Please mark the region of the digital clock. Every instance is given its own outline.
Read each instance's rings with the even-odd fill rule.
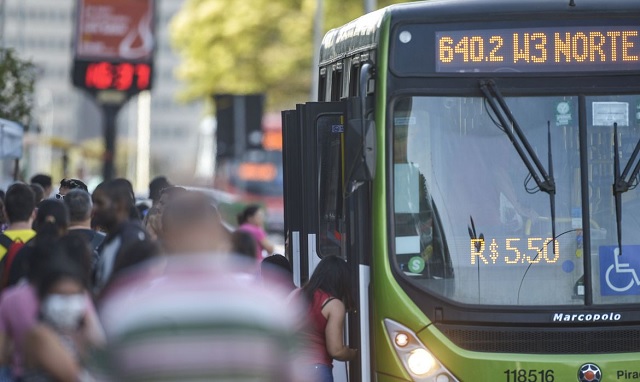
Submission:
[[[78,64],[74,67],[74,84],[91,91],[108,90],[116,90],[128,93],[137,93],[141,91],[150,89],[151,83],[152,67],[146,63],[131,63],[127,62],[115,63],[104,61],[97,61],[95,62],[85,62]]]
[[[436,72],[555,72],[578,71],[625,71],[640,70],[640,26],[591,27],[573,26],[575,27],[557,27],[440,31],[435,32],[435,46]]]

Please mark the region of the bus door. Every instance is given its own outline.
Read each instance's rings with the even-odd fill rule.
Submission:
[[[307,251],[301,251],[306,241],[303,225],[303,217],[300,212],[304,204],[303,192],[304,176],[302,161],[302,134],[300,116],[303,105],[298,105],[298,110],[282,111],[283,152],[283,174],[284,220],[285,254],[292,264],[295,285],[299,287],[303,284],[303,280],[308,280],[308,275],[306,271],[303,276],[301,270],[307,268],[308,264],[306,257],[301,255]]]
[[[305,283],[322,257],[329,255],[345,256],[342,244],[341,197],[336,191],[341,186],[342,174],[340,154],[344,115],[344,104],[339,102],[298,104],[297,109],[283,112],[283,137],[284,141],[283,154],[284,161],[285,219],[286,236],[289,241],[287,254],[292,260],[300,285]]]
[[[321,259],[326,256],[335,255],[346,259],[353,272],[351,282],[357,290],[358,283],[358,263],[349,256],[345,213],[344,182],[345,171],[343,158],[345,150],[346,102],[323,102],[298,105],[295,111],[283,111],[283,140],[285,207],[285,231],[288,242],[287,253],[292,262],[297,285],[304,285]],[[355,296],[355,306],[349,315],[346,326],[348,339],[346,342],[352,347],[361,348],[357,315],[357,303],[359,297]],[[353,375],[360,367],[358,361],[351,363],[351,372],[343,362],[334,362],[334,377],[336,381],[361,380]]]

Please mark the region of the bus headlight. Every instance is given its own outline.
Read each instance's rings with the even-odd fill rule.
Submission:
[[[395,337],[395,344],[400,347],[404,347],[408,345],[409,343],[409,336],[404,333],[398,333]]]
[[[407,366],[411,372],[417,375],[424,375],[434,368],[436,364],[434,357],[427,351],[423,349],[419,348],[410,352],[410,353],[407,359]]]
[[[413,331],[402,325],[390,319],[385,319],[384,322],[387,332],[394,346],[395,351],[405,368],[416,382],[459,382],[421,342]]]

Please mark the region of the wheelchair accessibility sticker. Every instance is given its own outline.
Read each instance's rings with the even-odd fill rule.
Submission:
[[[631,246],[623,246],[621,255],[617,246],[603,246],[599,248],[600,268],[601,294],[610,296],[613,295],[640,295],[640,246],[635,245]]]

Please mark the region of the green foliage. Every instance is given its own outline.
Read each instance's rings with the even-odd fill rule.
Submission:
[[[18,57],[13,49],[8,49],[0,48],[0,118],[11,120],[19,123],[26,127],[30,124],[31,114],[34,104],[34,87],[36,75],[35,65],[29,61],[22,60]]]
[[[187,100],[206,98],[215,93],[246,93],[267,92],[268,109],[277,109],[288,107],[309,98],[313,52],[313,24],[316,0],[189,0],[174,18],[170,27],[173,46],[184,59],[177,71],[177,76],[186,82],[186,87],[180,97]],[[361,15],[363,11],[363,1],[324,0],[324,21],[325,31],[345,23]],[[379,6],[388,5],[391,1],[379,1]]]
[[[248,93],[269,91],[269,95],[283,93],[299,94],[310,85],[307,79],[294,75],[284,84],[283,78],[298,71],[309,55],[299,53],[307,46],[311,30],[305,21],[309,12],[304,1],[249,0],[245,1],[205,0],[190,0],[172,21],[172,42],[184,59],[177,75],[188,83],[182,96],[187,99],[196,99],[218,93]]]

